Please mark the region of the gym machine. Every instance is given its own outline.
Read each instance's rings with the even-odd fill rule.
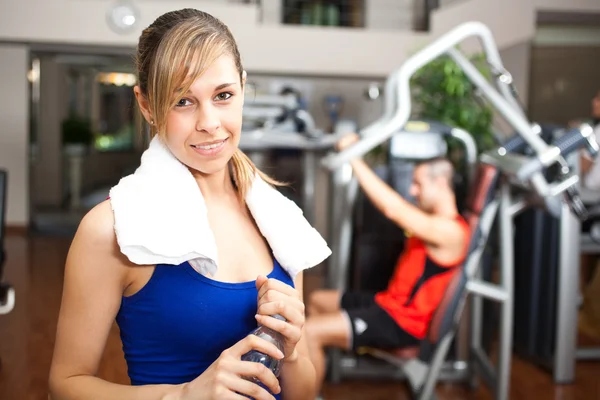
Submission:
[[[13,287],[9,283],[4,281],[4,272],[5,252],[4,248],[5,226],[7,182],[7,172],[3,170],[0,170],[0,315],[7,314],[13,310],[15,303],[15,292]]]
[[[243,114],[244,124],[240,138],[239,146],[260,169],[265,165],[265,153],[274,150],[296,150],[302,152],[302,202],[301,207],[309,222],[315,223],[315,189],[317,177],[319,157],[326,151],[333,147],[337,139],[334,135],[328,135],[317,128],[311,115],[305,110],[301,109],[297,98],[291,94],[285,95],[266,95],[246,96]]]
[[[345,225],[343,231],[344,237],[337,236],[332,243],[333,248],[340,245],[339,240],[344,240],[343,244],[349,247],[341,249],[341,255],[350,252],[348,262],[343,269],[329,268],[328,282],[337,282],[336,288],[374,292],[385,289],[394,270],[398,256],[404,248],[405,236],[401,229],[383,216],[364,196],[359,196],[358,191],[353,193],[357,198],[348,199],[348,204],[336,204],[331,207],[330,216],[342,207],[346,208],[341,223]],[[378,176],[385,181],[405,198],[412,200],[408,193],[412,180],[414,165],[417,162],[447,155],[447,141],[450,137],[460,144],[464,150],[467,176],[462,178],[455,173],[455,185],[460,178],[466,181],[458,183],[464,193],[468,191],[477,159],[477,151],[475,143],[471,135],[461,129],[452,127],[438,122],[412,119],[403,128],[392,136],[386,148],[388,163],[373,168]],[[351,353],[341,354],[332,356],[339,359],[339,373],[333,369],[332,374],[333,381],[345,377],[383,377],[396,378],[398,371],[385,363],[379,362],[371,357],[364,357]],[[464,361],[459,359],[447,362],[440,378],[446,381],[466,380]],[[335,252],[331,256],[334,264],[339,253]],[[340,191],[335,186],[331,192]],[[333,233],[339,230],[332,226]]]
[[[581,218],[574,218],[566,209],[532,209],[522,213],[515,222],[519,228],[515,236],[515,246],[516,254],[515,299],[519,305],[515,313],[515,353],[552,372],[554,383],[562,384],[573,383],[575,376],[575,364],[577,360],[589,360],[600,359],[600,348],[588,347],[577,347],[578,318],[580,254],[600,252],[600,246],[594,243],[594,237],[598,230],[597,213],[593,208],[588,210],[580,202],[576,214]],[[541,132],[545,141],[555,141],[565,134],[565,128],[549,127],[542,127]],[[575,153],[565,159],[568,168],[575,175],[579,175],[579,154]],[[560,174],[564,166],[558,165],[553,169],[546,170],[546,174]],[[593,136],[590,125],[580,128]],[[587,219],[584,225],[590,227],[583,232],[581,219]],[[525,147],[520,153],[530,150]]]
[[[481,23],[471,22],[460,26],[437,40],[411,58],[390,76],[386,84],[386,112],[382,118],[361,131],[362,140],[342,152],[328,155],[323,161],[323,166],[332,171],[335,190],[332,225],[339,236],[331,241],[333,252],[328,278],[329,287],[342,289],[344,272],[348,262],[349,242],[352,220],[347,217],[351,202],[355,198],[356,182],[347,163],[354,157],[360,157],[401,131],[408,121],[411,111],[409,79],[419,68],[444,54],[449,55],[480,90],[482,94],[514,128],[518,135],[502,147],[481,156],[480,164],[494,167],[499,175],[497,197],[485,208],[476,232],[477,242],[471,245],[478,249],[467,261],[461,275],[464,290],[459,290],[445,321],[448,327],[440,340],[433,344],[436,352],[434,358],[399,363],[406,366],[418,363],[419,374],[403,366],[402,371],[421,399],[431,398],[448,347],[461,314],[466,293],[471,294],[470,325],[470,337],[465,364],[458,366],[470,375],[479,374],[492,390],[496,399],[503,400],[508,398],[512,346],[514,282],[513,217],[531,205],[542,205],[551,212],[563,215],[572,221],[583,213],[576,189],[578,178],[568,167],[565,157],[584,146],[593,154],[598,153],[598,146],[586,126],[567,132],[550,145],[537,135],[537,126],[528,122],[505,79],[495,80],[497,90],[480,74],[476,67],[454,47],[468,37],[475,36],[481,40],[488,62],[494,71],[505,71],[490,31]],[[500,303],[499,339],[497,363],[495,368],[481,347],[482,317],[482,297]],[[490,214],[498,219],[500,247],[500,284],[481,281],[480,256],[491,227]],[[339,354],[332,353],[332,379],[339,378],[340,368]],[[532,150],[530,157],[512,153],[522,142]],[[544,173],[557,163],[560,173],[547,179]]]

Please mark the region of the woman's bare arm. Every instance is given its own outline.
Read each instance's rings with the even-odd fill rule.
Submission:
[[[284,362],[281,372],[282,397],[286,400],[311,400],[315,398],[317,393],[315,368],[310,360],[306,335],[306,331],[303,327],[302,337],[296,346],[296,354]],[[303,272],[300,272],[296,278],[294,284],[303,301]]]
[[[106,201],[93,209],[85,216],[80,225],[70,248],[66,264],[62,302],[59,316],[56,340],[49,381],[51,400],[95,399],[99,400],[140,399],[165,399],[177,397],[181,387],[166,385],[141,386],[137,387],[114,384],[96,377],[109,332],[119,308],[123,291],[127,284],[127,266],[129,262],[119,251],[113,228],[114,221],[110,203]]]

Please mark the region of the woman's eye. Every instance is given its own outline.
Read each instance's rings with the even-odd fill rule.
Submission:
[[[219,101],[224,101],[229,99],[232,95],[232,93],[228,92],[221,92],[223,93],[219,93],[216,97],[216,100]]]
[[[192,103],[189,100],[184,98],[185,99],[180,99],[176,105],[178,107],[182,107],[190,105]]]

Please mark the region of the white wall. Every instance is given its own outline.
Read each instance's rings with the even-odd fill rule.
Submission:
[[[412,30],[414,9],[413,6],[414,0],[365,0],[365,27],[368,29],[401,30]]]
[[[538,11],[591,12],[600,13],[600,0],[504,0],[500,1],[494,0],[447,0],[441,2],[441,7],[433,12],[431,19],[432,29],[432,35],[436,37],[448,31],[462,21],[478,21],[487,25],[492,32],[499,48],[506,48],[532,39],[536,32],[536,20]]]
[[[258,6],[201,0],[168,0],[136,1],[141,14],[138,28],[132,33],[121,35],[112,32],[106,24],[106,12],[114,0],[21,0],[3,2],[0,14],[0,41],[70,43],[134,47],[142,28],[148,25],[158,16],[167,11],[187,7],[196,7],[217,16],[230,26],[239,43],[246,67],[249,71],[297,74],[327,74],[347,76],[384,76],[403,62],[407,55],[419,48],[430,39],[429,35],[394,29],[383,23],[372,23],[369,30],[322,27],[263,25],[259,22],[260,14]],[[536,10],[600,11],[600,0],[463,0],[437,10],[432,17],[433,37],[438,36],[462,22],[477,20],[489,25],[501,49],[534,37]],[[370,0],[373,5],[386,3],[389,12],[389,0]]]
[[[158,16],[168,11],[188,7],[199,8],[220,18],[230,27],[238,42],[245,66],[249,71],[297,74],[329,74],[347,76],[384,76],[404,61],[407,49],[412,49],[421,44],[426,35],[416,35],[409,31],[389,30],[379,30],[369,31],[343,28],[264,25],[260,24],[258,8],[254,5],[219,3],[199,0],[177,1],[158,0],[154,1],[135,1],[141,14],[138,28],[132,33],[121,35],[112,32],[106,23],[106,13],[113,0],[21,0],[4,2],[0,15],[0,41],[64,43],[135,47],[142,28],[148,25]]]
[[[21,45],[2,45],[0,47],[0,63],[2,70],[0,77],[0,126],[0,168],[8,170],[7,225],[25,226],[28,222],[29,218],[28,161],[29,116],[27,71],[28,61],[28,48]]]
[[[61,122],[67,115],[67,93],[63,90],[66,86],[66,75],[64,66],[55,62],[53,56],[45,56],[40,59],[40,103],[39,121],[37,125],[37,143],[35,157],[31,165],[31,207],[43,206],[52,207],[59,207],[63,199],[62,152]]]
[[[398,22],[382,20],[375,7],[378,3],[391,14],[399,13],[400,1],[391,12],[388,0],[371,0],[371,18],[367,14],[368,30],[325,27],[284,26],[271,23],[262,25],[259,20],[258,6],[201,1],[137,1],[141,16],[138,28],[130,34],[120,35],[112,32],[105,22],[106,12],[113,0],[22,0],[6,3],[0,17],[0,40],[104,45],[134,47],[142,28],[148,25],[159,15],[170,10],[186,7],[197,7],[219,17],[231,28],[239,44],[246,69],[252,72],[287,74],[306,74],[383,77],[396,68],[411,54],[428,42],[431,38],[444,33],[463,22],[475,20],[489,24],[500,48],[522,42],[534,34],[535,18],[532,0],[507,0],[500,2],[485,0],[466,0],[438,10],[432,16],[433,35],[402,30],[401,26],[391,29]],[[37,13],[29,13],[33,9],[37,9]],[[413,13],[407,9],[406,14]]]
[[[431,25],[433,37],[437,37],[457,26],[460,22],[473,21],[481,22],[489,27],[499,48],[505,48],[531,39],[535,33],[536,19],[535,12],[530,0],[504,0],[500,1],[490,0],[465,0],[437,10],[431,15]],[[472,41],[466,45],[470,47]]]
[[[531,42],[528,41],[511,46],[500,51],[500,55],[505,68],[510,72],[521,103],[527,112],[530,86],[531,64]],[[508,124],[504,118],[495,110],[494,127],[497,133],[503,133],[508,137],[515,133],[515,128]]]

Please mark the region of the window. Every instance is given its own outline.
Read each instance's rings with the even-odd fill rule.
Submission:
[[[283,24],[309,25],[324,26],[349,27],[364,27],[364,22],[363,18],[364,12],[364,0],[284,0],[283,5]]]

